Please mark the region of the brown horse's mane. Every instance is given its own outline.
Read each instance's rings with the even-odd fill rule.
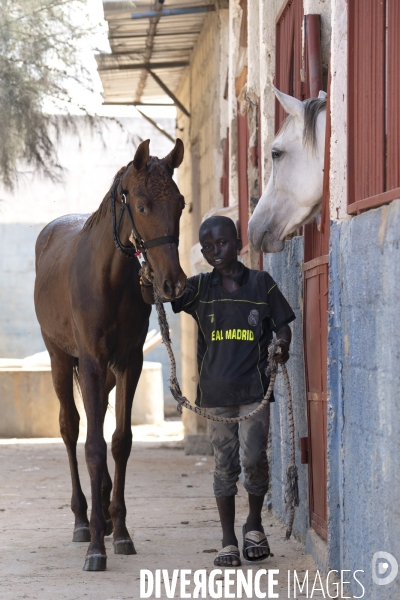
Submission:
[[[109,201],[111,196],[111,191],[117,178],[132,164],[132,161],[125,166],[119,169],[113,178],[112,183],[107,193],[100,204],[97,210],[92,213],[85,223],[84,229],[88,229],[95,225],[105,216],[108,211],[110,207]]]
[[[117,178],[121,176],[129,167],[134,162],[132,161],[120,169],[119,170],[114,177],[110,188],[96,211],[92,213],[85,223],[84,228],[88,229],[97,224],[107,213],[110,208],[110,204],[111,192]],[[146,191],[148,190],[149,180],[151,175],[154,174],[155,169],[160,166],[164,159],[161,160],[156,157],[150,157],[147,166],[144,179],[142,180],[143,186]],[[168,168],[165,168],[158,172],[158,176],[155,183],[153,181],[151,187],[153,187],[159,191],[169,180],[172,175],[172,172],[168,172]]]

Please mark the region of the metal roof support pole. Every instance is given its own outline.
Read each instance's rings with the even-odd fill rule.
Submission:
[[[173,143],[175,143],[175,139],[169,134],[168,134],[162,126],[157,123],[152,119],[136,106],[135,102],[134,105],[136,109],[142,116],[145,119],[150,123],[161,133],[166,137]]]
[[[190,117],[190,113],[187,110],[173,93],[163,82],[150,68],[147,68],[148,73],[151,75],[156,82],[163,90],[173,101],[176,106],[187,116]]]
[[[159,0],[155,0],[155,9],[152,13],[152,17],[150,21],[150,25],[147,33],[146,46],[143,58],[143,63],[149,63],[152,55],[154,40],[156,33],[157,25],[160,19],[160,16],[163,6],[162,2],[159,2]],[[146,68],[144,68],[141,73],[140,78],[136,92],[135,102],[140,102],[142,94],[144,90],[148,73]]]

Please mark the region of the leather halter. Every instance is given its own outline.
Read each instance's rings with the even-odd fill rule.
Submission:
[[[115,244],[118,250],[128,258],[138,258],[140,263],[146,259],[146,251],[151,248],[161,245],[172,243],[179,245],[179,237],[172,235],[162,236],[145,242],[140,235],[135,225],[130,208],[126,201],[126,196],[122,188],[121,180],[126,171],[123,174],[115,179],[111,192],[111,205],[113,220],[113,236]],[[132,245],[126,245],[121,242],[119,235],[119,230],[121,222],[126,211],[131,224],[132,230],[131,235],[129,239]],[[121,208],[117,221],[116,212],[116,192],[118,183],[120,187],[119,192],[121,199]],[[136,251],[132,254],[128,251],[132,249]]]

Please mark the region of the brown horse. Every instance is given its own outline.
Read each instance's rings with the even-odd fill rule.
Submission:
[[[178,252],[179,221],[184,205],[184,199],[172,178],[173,172],[183,161],[183,143],[178,139],[172,152],[162,160],[149,156],[149,139],[141,143],[132,162],[118,172],[110,189],[96,212],[91,215],[71,215],[59,218],[47,225],[39,235],[36,246],[36,264],[35,307],[45,344],[50,354],[54,387],[60,402],[60,430],[68,452],[72,481],[71,508],[75,516],[74,541],[90,541],[83,570],[106,570],[104,536],[114,532],[114,549],[116,554],[136,554],[135,548],[126,526],[126,509],[124,497],[126,467],[132,444],[131,411],[133,398],[143,363],[143,345],[147,333],[151,307],[143,301],[140,288],[138,251],[144,254],[154,274],[154,284],[165,298],[172,300],[183,293],[187,279],[180,266]],[[88,424],[85,454],[91,482],[92,504],[90,524],[87,517],[87,503],[80,484],[76,454],[79,425],[79,415],[73,399],[73,374],[75,368],[78,373]],[[110,503],[112,484],[106,462],[106,444],[103,434],[103,425],[108,402],[108,394],[116,383],[116,429],[112,438],[112,452],[115,463],[114,492]]]

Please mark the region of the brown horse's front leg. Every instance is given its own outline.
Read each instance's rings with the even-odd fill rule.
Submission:
[[[115,462],[115,472],[113,494],[110,510],[114,529],[114,550],[116,554],[136,554],[136,550],[126,527],[126,508],[124,494],[127,462],[131,451],[132,441],[131,416],[132,402],[143,364],[143,356],[141,351],[132,359],[131,364],[117,379],[116,398],[116,429],[112,439],[112,452]]]
[[[107,367],[99,361],[89,356],[80,356],[79,363],[80,381],[85,409],[87,417],[87,437],[85,447],[86,462],[91,482],[92,507],[89,525],[91,537],[83,569],[87,571],[101,571],[106,569],[106,552],[104,542],[104,536],[106,528],[106,520],[103,514],[102,503],[102,484],[106,466],[106,457],[107,449],[103,434],[104,408],[107,399],[105,391],[105,386]]]
[[[108,471],[107,463],[103,474],[102,489],[102,502],[103,514],[106,520],[106,529],[105,536],[109,536],[113,532],[113,528],[111,516],[109,512],[112,487],[112,481]],[[111,390],[115,387],[116,381],[114,373],[109,369],[107,369],[107,374],[105,388],[105,396],[106,400],[104,408],[104,418],[108,407],[108,397]]]

